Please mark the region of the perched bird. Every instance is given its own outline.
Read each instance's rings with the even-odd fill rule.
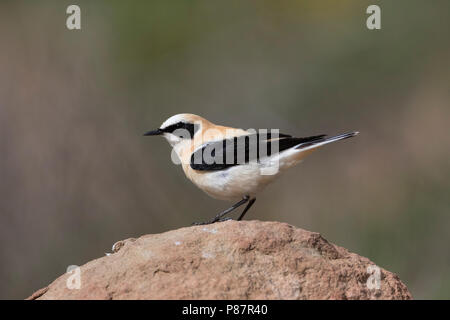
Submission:
[[[201,117],[193,114],[176,114],[165,121],[158,129],[146,132],[145,136],[163,135],[167,140],[180,161],[185,174],[193,183],[213,198],[238,202],[219,214],[209,221],[194,224],[207,224],[227,220],[224,216],[244,204],[248,203],[237,220],[241,220],[256,200],[256,194],[287,169],[297,164],[307,155],[316,149],[326,144],[355,136],[359,132],[352,132],[330,137],[321,135],[299,138],[280,133],[276,130],[261,130],[257,132],[253,130],[246,130],[216,125]]]

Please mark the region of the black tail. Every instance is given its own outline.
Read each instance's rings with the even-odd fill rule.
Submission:
[[[318,147],[322,145],[341,140],[356,136],[356,135],[360,133],[356,131],[354,132],[346,133],[331,137],[326,137],[326,136],[319,138],[321,139],[316,139],[312,141],[307,142],[298,144],[295,148],[296,149],[310,149],[310,147]]]

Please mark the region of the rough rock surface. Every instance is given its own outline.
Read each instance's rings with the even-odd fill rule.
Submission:
[[[343,248],[329,243],[319,234],[306,231],[284,223],[253,221],[228,221],[210,225],[189,227],[154,235],[146,235],[136,239],[128,239],[115,244],[113,254],[91,261],[81,267],[81,289],[68,289],[66,283],[71,274],[64,274],[48,286],[34,293],[29,299],[412,299],[409,291],[396,275],[381,268],[379,290],[367,284],[370,274],[366,269],[374,264],[370,260],[350,252]]]

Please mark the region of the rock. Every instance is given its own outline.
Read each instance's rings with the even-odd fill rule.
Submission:
[[[193,226],[158,234],[120,241],[113,246],[114,253],[89,262],[81,267],[79,289],[68,289],[67,282],[75,273],[62,275],[47,287],[36,292],[28,299],[412,299],[411,295],[406,287],[395,274],[375,266],[370,260],[330,243],[319,234],[299,229],[284,223],[253,221],[228,221],[204,226]],[[376,286],[377,269],[379,277],[379,290]]]

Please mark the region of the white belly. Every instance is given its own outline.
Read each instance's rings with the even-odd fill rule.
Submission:
[[[276,175],[261,175],[259,166],[256,164],[246,164],[244,165],[235,166],[225,170],[207,172],[200,174],[201,178],[194,182],[197,186],[213,198],[232,201],[241,199],[245,196],[254,196],[271,181],[275,179]]]
[[[223,200],[236,201],[241,199],[245,196],[253,197],[265,187],[269,183],[276,179],[284,170],[293,166],[300,162],[303,157],[297,150],[290,149],[283,152],[258,163],[254,162],[246,164],[234,166],[224,170],[216,171],[196,171],[191,169],[189,165],[183,166],[186,174],[191,181],[210,196],[217,199]]]

